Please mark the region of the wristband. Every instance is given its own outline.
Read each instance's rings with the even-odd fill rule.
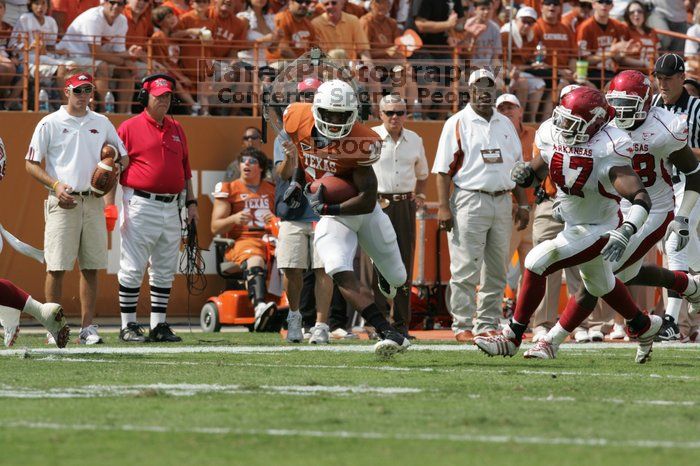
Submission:
[[[530,205],[519,205],[518,207],[521,209],[528,211],[532,210]]]
[[[185,206],[185,207],[189,207],[191,205],[198,205],[198,201],[194,199],[193,199],[186,201]]]
[[[53,191],[55,191],[56,186],[60,183],[60,180],[56,180],[52,186],[51,189]]]
[[[340,213],[340,205],[338,204],[323,204],[322,213],[322,215],[339,215]]]

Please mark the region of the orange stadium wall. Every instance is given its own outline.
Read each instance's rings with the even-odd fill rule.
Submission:
[[[0,184],[0,223],[10,232],[28,244],[41,248],[43,244],[44,221],[43,216],[43,202],[47,195],[47,191],[28,175],[24,168],[24,157],[34,129],[43,114],[37,113],[1,112],[0,117],[0,136],[5,144],[8,157],[6,176]],[[177,118],[184,127],[189,145],[194,186],[199,198],[200,225],[199,232],[201,247],[209,247],[212,237],[209,230],[212,201],[211,193],[216,182],[220,181],[226,167],[240,149],[243,130],[249,126],[260,126],[260,120],[256,118],[214,118],[181,116]],[[6,243],[0,256],[0,277],[9,279],[21,286],[38,299],[44,300],[43,288],[45,272],[44,265],[15,252]],[[116,231],[109,237],[109,266],[107,271],[100,273],[96,313],[98,317],[119,317],[116,274],[119,258],[119,237]],[[201,295],[190,297],[189,304],[194,321],[207,297],[219,293],[224,283],[215,273],[213,251],[204,253],[207,267],[207,287]],[[430,166],[434,157],[442,126],[441,122],[408,122],[406,126],[422,136]],[[62,303],[70,316],[79,316],[78,277],[77,269],[66,275]],[[172,316],[187,316],[188,295],[183,277],[178,275],[174,284],[168,313]],[[148,307],[148,293],[142,293],[139,304],[140,316]],[[431,177],[428,189],[428,200],[436,200],[435,180]],[[114,115],[110,118],[117,127],[126,116]],[[272,140],[265,146],[265,151],[272,159]]]

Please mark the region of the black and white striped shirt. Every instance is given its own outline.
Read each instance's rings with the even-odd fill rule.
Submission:
[[[673,104],[664,104],[660,94],[653,95],[652,106],[662,107],[676,114],[683,114],[687,115],[689,135],[688,143],[691,148],[700,148],[700,98],[689,95],[684,88],[682,93],[677,101]]]

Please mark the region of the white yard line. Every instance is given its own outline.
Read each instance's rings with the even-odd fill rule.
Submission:
[[[231,363],[204,361],[147,361],[137,360],[128,360],[128,364],[134,364],[162,366],[201,366],[244,367],[302,369],[361,370],[395,372],[457,373],[499,374],[514,373],[529,375],[539,375],[549,377],[554,376],[576,376],[589,377],[642,378],[684,380],[699,380],[700,376],[684,375],[665,375],[641,373],[613,372],[608,373],[558,370],[530,370],[524,369],[513,372],[503,368],[495,368],[483,367],[475,369],[465,368],[415,367],[352,365],[341,364],[337,365],[321,364],[290,364],[282,362],[273,363]],[[59,353],[31,359],[36,361],[47,362],[96,363],[121,364],[126,362],[121,359],[107,359],[75,358],[69,353]]]
[[[204,384],[150,384],[128,385],[92,385],[77,387],[68,387],[41,389],[26,387],[19,387],[0,384],[0,398],[27,398],[38,399],[61,398],[87,398],[161,395],[178,396],[193,396],[201,394],[217,393],[228,394],[246,394],[250,393],[263,394],[308,395],[320,394],[333,395],[349,395],[353,394],[374,395],[393,395],[422,393],[423,389],[404,387],[373,387],[364,385],[356,386],[302,386],[298,385],[282,386],[263,385],[259,386]]]
[[[39,354],[137,354],[141,355],[156,354],[188,354],[205,353],[240,354],[304,352],[357,353],[370,353],[374,351],[374,345],[370,344],[348,345],[344,345],[254,346],[150,346],[146,345],[125,347],[121,346],[71,346],[64,349],[50,348],[25,348],[0,350],[0,356],[20,356],[27,352]],[[637,347],[637,343],[568,343],[561,346],[564,353],[567,349],[588,350],[633,349]],[[476,345],[428,345],[416,344],[410,347],[409,353],[413,351],[429,351],[452,352],[477,351]],[[700,345],[684,343],[667,343],[656,347],[690,350],[695,352],[700,351]],[[527,349],[533,345],[524,343],[521,349]]]
[[[651,449],[665,448],[682,449],[700,449],[700,441],[666,441],[654,439],[620,440],[601,438],[532,437],[528,436],[458,434],[444,434],[368,432],[304,430],[292,429],[246,429],[222,427],[201,427],[179,428],[161,426],[135,425],[128,424],[120,425],[68,424],[42,422],[18,421],[16,422],[0,422],[0,428],[69,431],[113,431],[131,432],[200,434],[211,435],[243,435],[281,437],[295,437],[379,440],[445,441],[463,443],[517,444],[540,445],[557,445],[615,447],[629,447]]]

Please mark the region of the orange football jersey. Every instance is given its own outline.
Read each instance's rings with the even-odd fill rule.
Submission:
[[[315,122],[312,112],[312,103],[292,103],[286,109],[284,115],[284,129],[296,146],[299,156],[299,161],[306,174],[307,181],[318,179],[324,176],[337,176],[345,178],[351,178],[353,169],[362,166],[369,166],[378,161],[381,148],[381,139],[372,129],[360,123],[355,123],[350,132],[345,138],[334,140],[326,138],[315,129]]]
[[[269,213],[274,213],[274,186],[270,183],[263,180],[256,191],[250,189],[242,180],[238,179],[231,182],[223,182],[217,183],[214,194],[214,198],[226,200],[231,204],[231,214],[237,213],[243,210],[248,210],[252,218],[248,225],[242,226],[234,226],[228,236],[233,239],[244,238],[262,238],[265,233],[264,229],[266,224],[264,218]]]

